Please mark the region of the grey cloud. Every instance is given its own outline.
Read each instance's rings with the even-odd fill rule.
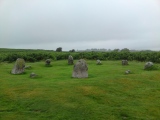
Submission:
[[[42,47],[43,49],[52,48],[51,45],[55,47],[64,46],[64,48],[69,49],[71,42],[75,46],[80,49],[85,48],[96,47],[106,47],[102,44],[110,44],[110,46],[118,48],[125,47],[136,48],[138,47],[132,43],[138,43],[135,41],[143,42],[147,43],[152,40],[154,42],[159,43],[160,35],[160,7],[158,5],[156,0],[136,0],[132,1],[124,0],[119,1],[115,0],[62,0],[53,0],[55,1],[47,0],[15,0],[14,2],[10,0],[2,0],[2,4],[0,10],[0,38],[1,42],[0,47],[6,46],[10,47],[9,43],[16,46],[14,47],[18,47],[18,43],[22,47],[29,47],[33,46],[38,47]],[[150,49],[154,46],[148,46],[147,44],[143,44],[137,48],[147,48]],[[87,45],[83,46],[80,46],[81,41]],[[114,46],[114,40],[116,40],[118,46]]]

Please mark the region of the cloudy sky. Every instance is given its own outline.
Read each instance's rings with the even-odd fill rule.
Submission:
[[[156,50],[160,50],[160,0],[0,0],[0,48],[14,48],[37,49],[45,49],[54,50],[58,47],[62,47],[62,49],[67,51],[72,49],[79,50],[95,48],[115,49],[118,48],[120,49],[125,48],[141,50],[147,50],[145,49]]]

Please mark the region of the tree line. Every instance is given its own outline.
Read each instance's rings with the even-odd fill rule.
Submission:
[[[65,52],[58,52],[51,50],[27,50],[21,49],[23,50],[7,49],[0,49],[0,62],[4,62],[5,61],[9,62],[13,62],[18,58],[22,58],[26,61],[31,62],[35,62],[44,60],[48,59],[57,60],[63,60],[68,59],[68,55],[72,55],[75,60],[82,59],[80,58],[91,60],[98,60],[96,59],[103,60],[121,60],[125,59],[131,61],[133,60],[145,62],[143,61],[150,61],[156,63],[160,63],[160,51],[138,51],[134,52],[126,51],[117,51],[101,52],[89,51],[91,52],[77,52],[73,51]]]

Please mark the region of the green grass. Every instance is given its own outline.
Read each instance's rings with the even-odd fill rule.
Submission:
[[[15,63],[0,63],[0,119],[3,120],[160,120],[160,70],[148,71],[143,70],[145,63],[133,61],[131,63],[130,61],[128,66],[122,66],[120,61],[102,61],[103,65],[96,65],[96,61],[87,61],[89,78],[81,79],[71,78],[72,73],[73,65],[68,65],[66,61],[52,61],[51,67],[46,67],[44,62],[26,63],[26,65],[31,65],[33,69],[26,69],[25,74],[19,75],[15,75],[9,74]],[[38,75],[38,77],[32,78],[29,77],[32,72]],[[132,73],[127,75],[123,73],[127,70],[130,70]]]

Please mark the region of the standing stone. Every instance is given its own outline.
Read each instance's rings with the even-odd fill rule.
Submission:
[[[122,65],[128,65],[128,61],[126,60],[122,60]]]
[[[46,65],[50,65],[51,61],[50,59],[47,59],[45,62]]]
[[[77,62],[74,66],[72,74],[72,77],[77,78],[87,78],[88,76],[88,68],[86,63],[85,60],[81,59],[78,61]]]
[[[24,59],[20,58],[18,58],[15,63],[14,67],[11,72],[13,74],[22,74],[24,72],[25,68],[25,63]]]
[[[145,64],[144,69],[146,69],[150,68],[154,65],[153,62],[148,62],[146,63]]]
[[[73,57],[70,55],[69,54],[68,60],[68,64],[71,65],[73,64]]]
[[[102,64],[100,60],[97,60],[97,65],[101,65]]]

